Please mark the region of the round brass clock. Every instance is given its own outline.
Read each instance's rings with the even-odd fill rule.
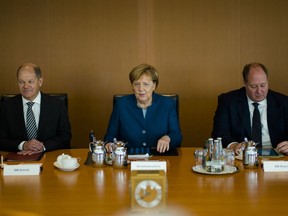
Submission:
[[[156,181],[152,180],[143,180],[139,182],[135,188],[134,192],[134,196],[137,203],[144,208],[153,208],[155,207],[161,202],[162,198],[162,187]]]

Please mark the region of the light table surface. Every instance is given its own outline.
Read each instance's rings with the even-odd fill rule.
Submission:
[[[130,212],[131,203],[130,198],[130,166],[126,169],[114,169],[111,165],[103,168],[96,168],[83,164],[87,157],[88,149],[66,149],[46,153],[42,159],[43,170],[39,176],[4,176],[1,170],[0,181],[0,215],[29,215],[33,216],[48,215],[138,215]],[[192,172],[194,161],[193,154],[196,148],[179,148],[179,156],[164,156],[152,157],[153,160],[167,160],[167,213],[159,215],[240,215],[283,215],[288,213],[288,172],[269,173],[265,172],[261,168],[250,170],[244,169],[240,160],[236,164],[239,168],[239,172],[226,175],[205,175]],[[80,167],[72,172],[64,172],[57,169],[53,164],[62,152],[80,158]],[[283,159],[288,160],[287,156]]]

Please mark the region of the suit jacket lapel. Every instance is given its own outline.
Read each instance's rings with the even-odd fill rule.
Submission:
[[[26,124],[25,124],[23,108],[22,96],[21,95],[17,95],[16,97],[14,109],[15,109],[14,113],[15,113],[17,124],[18,124],[21,126],[19,127],[21,131],[20,132],[22,133],[23,137],[27,137]]]
[[[269,92],[271,91],[268,91],[267,98],[267,123],[269,131],[270,137],[271,142],[273,143],[274,139],[275,131],[277,131],[278,126],[279,128],[278,121],[274,119],[281,119],[281,117],[279,116],[281,112],[278,109],[278,107],[275,101]]]
[[[251,127],[250,116],[250,112],[249,110],[247,98],[245,89],[242,90],[239,96],[238,105],[238,113],[242,122],[243,125],[245,129],[247,134],[251,137]]]
[[[50,112],[46,110],[50,109],[49,108],[48,103],[46,99],[45,94],[42,94],[41,92],[41,96],[40,113],[39,119],[38,132],[38,137],[41,133],[41,131],[44,126],[45,126],[45,122],[47,122],[48,115],[44,115]]]

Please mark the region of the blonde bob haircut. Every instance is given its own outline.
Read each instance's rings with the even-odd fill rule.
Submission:
[[[149,75],[151,76],[153,83],[157,84],[155,88],[157,88],[159,81],[159,76],[157,71],[153,66],[146,64],[141,64],[132,69],[132,70],[129,74],[130,83],[133,84],[134,81],[139,79],[140,76],[144,74]]]

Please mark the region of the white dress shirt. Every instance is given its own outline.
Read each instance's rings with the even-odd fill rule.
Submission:
[[[260,114],[261,121],[262,135],[262,148],[272,148],[272,144],[271,144],[269,132],[267,120],[267,100],[265,99],[262,101],[257,103],[259,104],[258,107]],[[253,101],[247,96],[249,111],[250,111],[250,115],[251,129],[252,127],[252,121],[254,109],[254,104],[253,106],[254,101]]]

